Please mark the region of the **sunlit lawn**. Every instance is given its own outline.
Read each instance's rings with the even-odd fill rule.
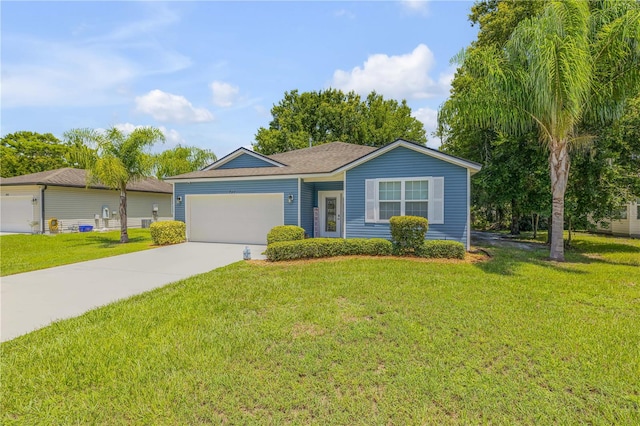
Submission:
[[[527,251],[489,248],[494,257],[487,262],[429,262],[397,259],[355,258],[281,264],[237,263],[53,325],[1,345],[2,424],[536,424],[640,424],[640,269],[632,263],[640,248],[633,242],[594,238],[581,243],[581,252],[569,252],[567,264],[548,263],[546,250]]]
[[[71,233],[48,235],[31,235],[25,234],[5,235],[0,237],[0,275],[3,276],[84,261],[133,252],[152,248],[149,229],[128,229],[129,243],[120,244],[120,231],[76,233]]]

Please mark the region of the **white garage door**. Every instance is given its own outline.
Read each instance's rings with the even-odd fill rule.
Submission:
[[[231,194],[209,195],[186,195],[186,214],[187,234],[189,241],[258,244],[266,244],[266,237],[271,227],[284,224],[284,204],[283,193],[278,194]]]
[[[30,224],[33,220],[33,213],[32,196],[6,196],[1,198],[0,203],[0,230],[3,232],[31,232],[32,228]]]

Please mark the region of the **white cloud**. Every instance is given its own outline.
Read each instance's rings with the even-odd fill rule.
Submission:
[[[429,72],[433,67],[435,62],[433,53],[426,45],[420,44],[410,53],[401,55],[391,56],[384,54],[376,54],[369,56],[362,67],[358,66],[349,71],[335,70],[333,78],[332,86],[344,90],[353,90],[362,95],[375,91],[389,97],[397,99],[405,98],[410,99],[422,99],[445,95],[449,92],[450,81],[448,76],[441,76],[436,82],[429,76]]]
[[[434,148],[438,148],[440,145],[440,140],[433,136],[432,133],[437,130],[437,117],[438,113],[436,110],[426,107],[424,108],[420,108],[412,112],[412,116],[414,117],[423,123],[423,126],[427,134],[427,146]]]
[[[239,88],[228,83],[223,82],[219,81],[213,81],[210,86],[213,96],[213,103],[218,106],[223,107],[231,107],[237,99],[239,92]]]
[[[205,108],[195,108],[185,97],[168,93],[155,89],[144,95],[135,98],[136,106],[136,112],[138,112],[150,115],[159,122],[194,123],[209,122],[214,120],[213,114]]]
[[[355,19],[356,15],[352,12],[346,9],[341,9],[334,12],[334,16],[338,18],[340,18]]]
[[[428,0],[402,0],[400,3],[405,11],[409,13],[413,14],[428,15]]]

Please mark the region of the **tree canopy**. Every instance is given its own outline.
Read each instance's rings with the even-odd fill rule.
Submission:
[[[385,100],[382,95],[372,92],[364,100],[354,92],[345,93],[335,89],[299,93],[296,89],[285,93],[284,98],[271,109],[272,119],[268,128],[261,127],[255,136],[254,151],[267,155],[303,148],[313,145],[336,141],[372,146],[382,146],[398,138],[403,138],[417,142],[426,142],[426,134],[422,123],[411,115],[411,110],[405,101]]]
[[[563,228],[564,218],[564,199],[569,176],[569,151],[594,140],[593,136],[583,133],[585,123],[607,124],[621,115],[627,99],[638,94],[640,83],[640,7],[637,2],[629,1],[588,3],[580,0],[546,2],[541,12],[519,22],[504,44],[500,46],[497,35],[494,44],[482,43],[467,50],[459,59],[464,76],[469,80],[463,82],[441,111],[441,121],[448,123],[464,122],[466,126],[477,126],[516,136],[535,131],[549,154],[553,220],[550,257],[555,260],[564,260]]]
[[[66,167],[79,167],[71,159],[76,148],[74,144],[64,143],[50,133],[43,134],[27,131],[19,131],[4,136],[0,141],[0,171],[2,177],[10,177],[34,173]]]
[[[179,145],[174,148],[167,150],[153,156],[152,160],[154,164],[155,175],[158,179],[162,179],[173,176],[198,170],[202,168],[216,160],[215,154],[209,150],[196,147]]]

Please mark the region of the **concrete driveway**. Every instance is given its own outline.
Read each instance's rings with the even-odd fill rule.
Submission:
[[[48,325],[53,321],[74,317],[94,308],[160,287],[179,280],[242,260],[245,245],[235,244],[200,243],[189,242],[133,253],[9,276],[0,278],[1,297],[0,330],[0,341],[6,341]],[[265,259],[261,254],[267,246],[249,245],[253,259]]]

